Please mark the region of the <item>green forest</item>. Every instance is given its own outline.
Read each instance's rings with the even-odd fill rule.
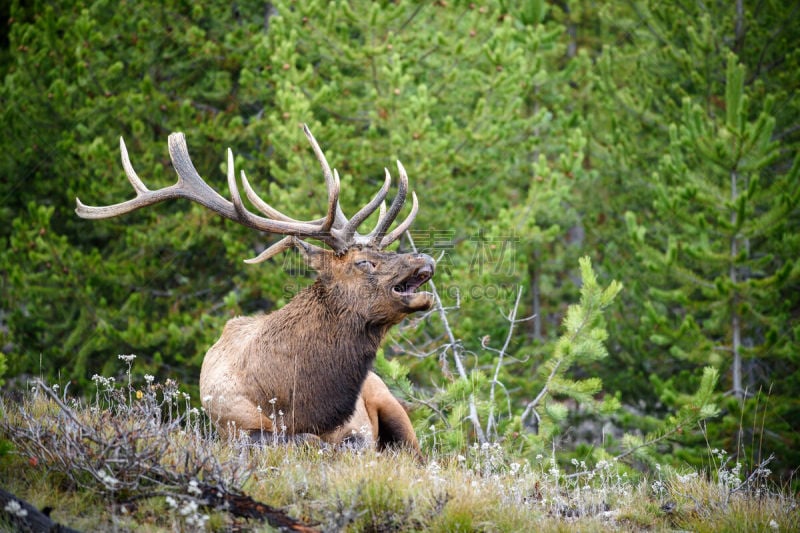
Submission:
[[[283,237],[242,227],[184,199],[163,203],[108,220],[85,220],[75,215],[76,198],[89,205],[111,205],[135,197],[120,160],[120,136],[141,179],[153,190],[176,182],[166,144],[170,132],[184,132],[194,165],[209,184],[227,198],[226,149],[258,193],[282,212],[303,221],[325,215],[328,199],[322,174],[301,128],[306,123],[341,177],[341,206],[350,214],[368,202],[400,159],[420,204],[412,229],[391,249],[423,251],[436,258],[436,308],[392,328],[376,361],[376,370],[410,409],[423,452],[459,454],[474,444],[497,444],[508,454],[527,459],[555,451],[562,462],[619,458],[639,472],[653,472],[657,465],[707,466],[711,450],[722,450],[751,469],[768,458],[773,476],[796,487],[800,455],[800,17],[799,2],[595,1],[250,1],[221,2],[68,0],[3,3],[0,35],[0,379],[8,395],[38,377],[91,399],[99,375],[127,380],[119,354],[135,354],[134,379],[177,380],[199,407],[197,383],[203,357],[231,317],[277,310],[314,279],[291,250],[257,266],[243,263]]]

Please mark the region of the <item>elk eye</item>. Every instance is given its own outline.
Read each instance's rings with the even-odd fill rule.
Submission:
[[[368,272],[372,272],[376,268],[376,264],[373,262],[369,260],[361,260],[356,262],[356,265],[363,270]]]

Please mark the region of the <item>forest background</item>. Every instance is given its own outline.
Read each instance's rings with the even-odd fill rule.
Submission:
[[[800,121],[800,4],[796,2],[588,2],[448,2],[14,2],[3,5],[0,39],[0,374],[9,390],[38,375],[91,395],[93,374],[119,374],[118,354],[137,353],[136,373],[175,379],[194,392],[203,355],[232,316],[276,309],[310,281],[291,253],[256,267],[242,263],[276,239],[238,226],[196,205],[178,201],[107,221],[84,221],[74,214],[76,196],[89,205],[108,205],[133,197],[119,159],[119,137],[124,136],[135,168],[151,189],[175,182],[165,143],[170,132],[185,131],[193,161],[207,181],[224,193],[224,150],[229,147],[255,187],[274,206],[300,219],[319,215],[327,204],[322,177],[298,125],[307,122],[342,178],[342,202],[349,213],[370,198],[395,160],[403,161],[422,205],[412,233],[415,245],[440,259],[435,281],[446,314],[432,313],[391,333],[378,368],[414,410],[413,416],[424,445],[456,450],[480,440],[499,441],[525,455],[555,447],[569,458],[640,451],[637,461],[702,464],[715,447],[755,464],[775,453],[771,468],[787,480],[800,463]],[[567,308],[581,297],[580,257],[589,256],[602,286],[616,279],[625,286],[605,313],[606,345],[569,358],[558,350]],[[456,357],[467,365],[467,380],[454,372]],[[470,407],[491,424],[469,424]],[[509,322],[509,310],[530,320]]]

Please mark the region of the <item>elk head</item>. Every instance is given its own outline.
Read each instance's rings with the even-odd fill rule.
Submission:
[[[326,288],[326,294],[332,302],[340,302],[359,312],[367,322],[383,324],[389,326],[396,324],[406,315],[414,312],[427,310],[433,305],[432,294],[425,292],[417,292],[418,288],[432,277],[434,270],[433,259],[424,254],[404,254],[388,253],[372,247],[355,246],[340,255],[298,240],[297,245],[307,264],[318,272],[318,285]]]

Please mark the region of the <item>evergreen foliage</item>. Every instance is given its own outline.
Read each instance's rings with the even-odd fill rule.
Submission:
[[[676,409],[674,399],[698,385],[698,369],[710,363],[721,371],[723,387],[739,400],[720,401],[724,422],[703,435],[694,434],[696,451],[710,438],[713,445],[750,457],[744,447],[781,449],[781,468],[797,465],[797,438],[785,425],[800,418],[794,395],[800,370],[796,363],[798,339],[798,269],[797,260],[799,217],[798,102],[788,87],[798,84],[798,54],[777,49],[800,38],[796,28],[784,20],[786,5],[697,5],[680,9],[662,4],[637,5],[638,27],[627,26],[624,19],[605,17],[606,24],[629,31],[630,44],[605,47],[598,61],[597,84],[619,111],[608,118],[597,112],[594,116],[609,128],[595,127],[598,155],[614,178],[606,181],[609,206],[617,213],[618,229],[605,246],[609,253],[624,259],[625,265],[608,266],[628,285],[625,319],[612,334],[621,344],[621,361],[632,370],[623,369],[619,377],[643,384],[637,394],[651,404]],[[783,429],[777,439],[751,431],[760,424]],[[770,414],[757,407],[769,395]],[[702,451],[692,461],[706,461]]]
[[[165,141],[171,131],[185,131],[194,164],[211,185],[224,191],[224,149],[230,147],[258,193],[298,219],[318,215],[327,205],[322,178],[298,125],[307,122],[342,178],[342,207],[352,211],[383,182],[383,167],[402,160],[422,204],[411,238],[400,243],[440,257],[435,278],[440,309],[391,334],[375,366],[416,409],[413,416],[426,445],[461,451],[473,441],[497,440],[530,453],[544,450],[587,416],[599,421],[589,438],[569,437],[643,462],[704,461],[708,445],[744,457],[762,446],[784,473],[800,464],[797,348],[800,343],[800,128],[800,29],[794,22],[798,7],[779,2],[698,4],[558,2],[234,2],[13,2],[3,6],[0,56],[0,376],[10,381],[37,375],[71,381],[76,391],[89,386],[92,374],[113,374],[118,353],[138,353],[137,372],[175,378],[193,388],[204,353],[232,316],[276,309],[309,281],[291,253],[255,268],[241,263],[274,242],[184,201],[148,208],[119,219],[89,222],[74,216],[74,198],[99,206],[119,202],[133,195],[119,162],[119,136],[125,137],[133,165],[151,189],[174,183]],[[614,439],[598,431],[602,422],[615,427]],[[695,429],[719,409],[720,417]]]

